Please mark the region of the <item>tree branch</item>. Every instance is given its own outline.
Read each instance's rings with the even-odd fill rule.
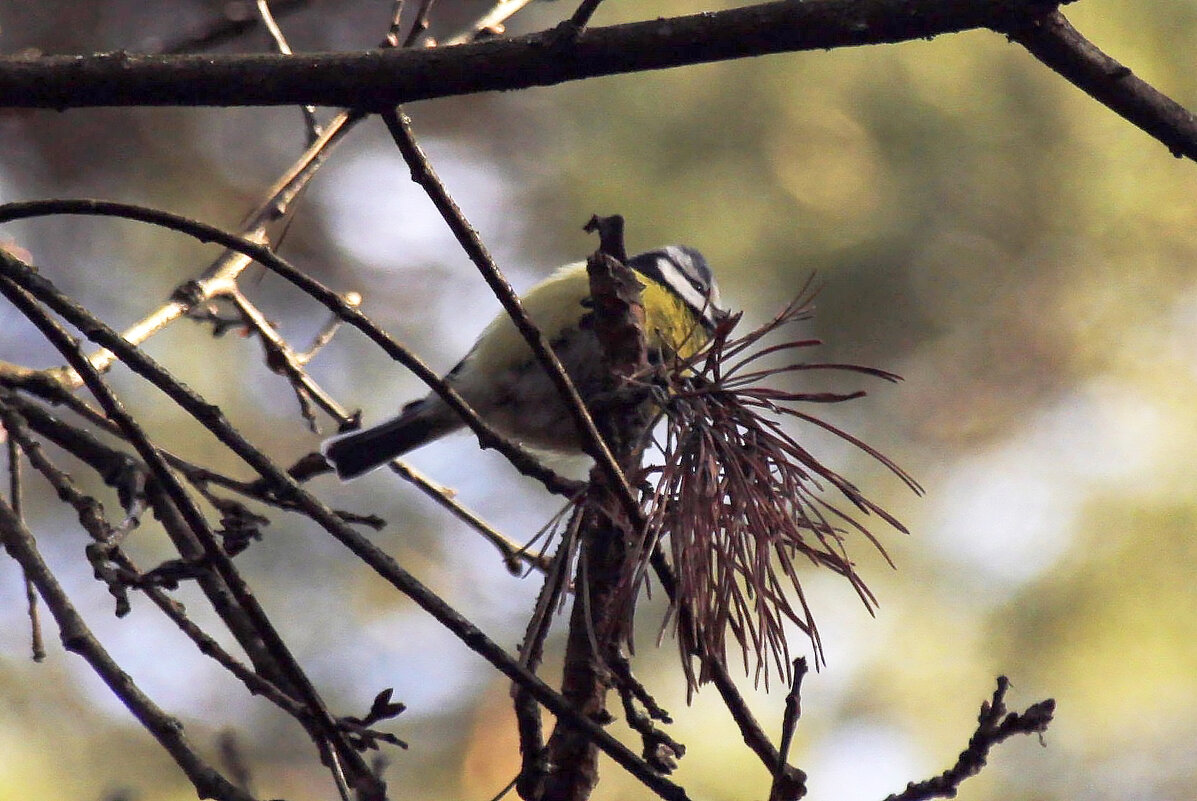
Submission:
[[[1052,720],[1055,707],[1055,699],[1049,699],[1033,704],[1021,713],[1007,711],[1005,697],[1010,685],[1006,676],[998,676],[997,687],[990,700],[982,703],[977,727],[966,748],[959,756],[955,765],[941,774],[923,782],[910,782],[902,793],[889,795],[884,801],[926,801],[933,798],[956,798],[960,784],[968,778],[977,775],[986,764],[991,748],[1017,734],[1037,734],[1041,737]]]
[[[617,491],[627,513],[634,519],[638,518],[639,509],[635,497],[577,390],[545,334],[532,321],[517,294],[502,274],[476,231],[468,222],[457,205],[452,199],[417,142],[408,119],[403,113],[392,109],[383,111],[381,116],[411,171],[413,180],[425,190],[460,244],[500,302],[559,394],[578,431],[583,450],[592,457],[606,479]]]
[[[0,208],[0,223],[47,214],[76,214],[119,217],[136,220],[182,232],[205,242],[214,242],[252,259],[295,285],[370,338],[392,358],[407,368],[441,395],[444,399],[478,436],[481,448],[496,448],[522,473],[543,483],[550,492],[571,497],[579,491],[578,483],[561,478],[516,444],[501,436],[482,420],[441,377],[407,349],[372,323],[362,312],[339,295],[292,266],[268,247],[215,227],[171,213],[123,203],[88,200],[56,200],[3,204]]]
[[[1197,117],[1135,75],[1131,70],[1103,52],[1085,38],[1057,10],[1040,17],[1014,21],[1005,32],[1038,59],[1082,90],[1167,146],[1173,155],[1197,160]]]
[[[69,301],[48,281],[0,249],[0,290],[16,280],[33,286],[39,299],[99,344],[110,348],[126,365],[160,389],[255,470],[284,498],[335,538],[391,584],[437,620],[469,648],[523,688],[560,719],[588,733],[600,749],[659,796],[670,801],[685,801],[687,795],[681,787],[657,775],[646,763],[599,726],[583,716],[539,678],[529,673],[508,653],[368,539],[345,524],[335,512],[305,490],[232,427],[219,410],[185,385],[178,383],[141,350],[123,340],[118,333]],[[86,375],[95,375],[82,359],[72,365]],[[139,455],[160,460],[153,447]],[[160,471],[169,478],[169,470]],[[335,721],[330,721],[336,734]]]
[[[915,40],[977,28],[1011,29],[1017,21],[1038,17],[1058,4],[1039,0],[782,0],[742,8],[588,29],[567,38],[555,29],[517,38],[488,40],[450,47],[293,55],[141,55],[119,52],[94,55],[0,59],[0,107],[64,108],[105,106],[314,105],[380,110],[419,100],[483,92],[553,85],[574,80],[778,53]]]
[[[644,333],[645,317],[640,281],[621,260],[626,258],[622,235],[622,217],[593,218],[585,230],[601,232],[601,247],[588,260],[593,330],[599,342],[607,374],[604,390],[619,398],[594,416],[602,440],[609,444],[614,459],[617,484],[599,462],[592,468],[587,498],[580,510],[580,549],[563,671],[562,694],[578,712],[601,725],[612,719],[605,701],[612,679],[610,664],[620,659],[620,650],[628,638],[629,615],[620,592],[633,568],[627,545],[639,530],[639,508],[633,505],[634,514],[625,513],[622,496],[631,492],[623,484],[623,475],[639,466],[643,452],[644,434],[656,413],[643,391],[637,392],[628,386],[627,376],[646,373],[651,367]],[[588,733],[560,722],[549,739],[547,750],[549,769],[543,789],[543,801],[587,801],[598,779],[598,749]]]

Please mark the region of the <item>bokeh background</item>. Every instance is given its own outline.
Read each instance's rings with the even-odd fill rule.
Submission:
[[[879,799],[952,764],[999,672],[1013,679],[1012,707],[1054,696],[1058,717],[1045,738],[1008,742],[959,796],[968,800],[1197,798],[1197,414],[1197,171],[994,33],[974,32],[899,45],[778,56],[413,105],[408,109],[434,164],[518,288],[594,248],[580,226],[593,212],[626,214],[632,250],[681,241],[702,249],[749,324],[765,320],[817,272],[819,316],[804,331],[825,341],[821,357],[870,364],[903,374],[901,385],[804,377],[802,387],[866,387],[868,398],[822,412],[895,458],[927,487],[920,499],[859,452],[805,431],[819,454],[908,524],[909,537],[877,526],[896,570],[859,542],[855,554],[881,605],[871,617],[844,583],[812,571],[806,585],[826,644],[827,666],[807,679],[794,761],[809,772],[811,799]],[[513,776],[517,760],[506,683],[318,531],[277,513],[264,539],[237,561],[338,712],[360,715],[384,686],[410,707],[393,728],[412,748],[393,755],[389,775],[397,797],[488,799]],[[12,111],[0,116],[0,200],[90,195],[157,206],[232,228],[303,147],[302,121],[296,109]],[[364,292],[366,312],[442,370],[451,366],[498,307],[403,166],[380,123],[362,124],[319,174],[292,225],[282,252],[334,288]],[[0,799],[184,799],[194,795],[175,767],[83,665],[53,641],[45,664],[29,661],[22,577],[11,561],[0,559]],[[234,732],[263,797],[330,798],[334,792],[298,729],[199,656],[141,599],[121,622],[82,558],[85,535],[36,481],[27,500],[40,545],[106,646],[212,759],[220,732]],[[377,541],[502,643],[515,646],[539,582],[508,575],[490,547],[393,476],[376,474],[345,488],[326,478],[313,486],[334,504],[389,519]],[[216,252],[141,225],[71,218],[11,224],[2,233],[63,287],[119,328],[138,320]],[[184,324],[153,340],[148,348],[286,464],[317,446],[282,379],[265,370],[257,343]],[[218,2],[18,2],[0,1],[0,51],[152,50],[243,6]],[[661,608],[647,605],[637,661],[640,675],[677,718],[676,736],[691,749],[675,777],[698,799],[765,798],[769,781],[709,689],[687,706],[672,642],[653,645]],[[1084,0],[1065,9],[1080,31],[1180,103],[1197,108],[1197,6],[1188,0]],[[555,512],[554,502],[463,435],[413,454],[412,461],[513,537],[528,538]],[[355,333],[344,332],[318,358],[311,369],[340,399],[376,420],[422,390]],[[295,50],[366,48],[382,38],[388,2],[315,2],[281,21]],[[158,437],[215,466],[240,470],[210,437],[120,368],[113,381]],[[325,312],[268,276],[248,288],[300,344],[324,323]],[[10,307],[0,307],[0,358],[38,367],[59,361]],[[689,2],[604,3],[595,24],[699,11]],[[486,4],[443,0],[434,9],[434,34],[454,30]],[[515,32],[549,27],[573,9],[564,3],[540,3],[510,23]],[[643,799],[649,794],[608,763],[596,799]],[[776,733],[785,690],[745,685],[761,718]],[[145,566],[169,555],[160,533],[148,523],[134,545]],[[260,31],[221,48],[227,52],[268,48]],[[201,599],[182,590],[195,617],[211,623]]]

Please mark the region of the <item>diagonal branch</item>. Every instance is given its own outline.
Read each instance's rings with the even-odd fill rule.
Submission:
[[[250,15],[230,13],[236,9],[232,3],[225,6],[225,14],[209,22],[205,25],[162,43],[156,51],[169,54],[197,53],[228,43],[258,28],[260,20]],[[302,10],[310,4],[309,0],[276,0],[271,8],[272,16],[276,19]]]
[[[501,273],[477,232],[468,222],[449,194],[416,141],[409,119],[401,112],[387,110],[381,115],[411,171],[413,179],[423,188],[506,311],[558,392],[580,435],[584,451],[592,457],[608,483],[615,488],[627,514],[635,521],[639,518],[639,506],[625,477],[580,395],[545,335],[532,321],[515,291]]]
[[[285,55],[291,55],[292,51],[284,34],[278,24],[267,0],[257,0],[256,4],[259,17],[269,33],[274,43],[276,52]],[[315,108],[310,105],[304,105],[302,110],[309,137],[309,146],[319,140],[321,132],[321,127],[315,113]]]
[[[1041,17],[1017,20],[1004,30],[1012,40],[1022,45],[1039,60],[1082,90],[1167,146],[1174,156],[1197,160],[1197,117],[1134,74],[1131,70],[1103,52],[1078,32],[1057,9]]]
[[[884,801],[926,801],[933,798],[955,798],[963,781],[978,774],[986,764],[990,751],[993,747],[1018,734],[1037,734],[1041,739],[1052,720],[1055,708],[1055,699],[1047,699],[1033,704],[1022,712],[1008,712],[1004,699],[1011,684],[1006,676],[998,676],[996,688],[990,700],[982,703],[977,728],[954,765],[943,773],[925,781],[909,783],[903,792],[888,796]]]
[[[18,520],[23,519],[23,490],[20,454],[21,450],[16,439],[9,434],[6,445],[7,467],[9,474],[9,503],[14,514]],[[36,587],[31,577],[23,570],[23,578],[26,592],[27,612],[30,623],[31,656],[34,662],[42,662],[46,657],[38,607],[38,596]],[[1,425],[8,431],[9,423],[5,420]],[[0,401],[0,415],[4,410],[2,401]]]
[[[468,28],[453,36],[441,42],[441,46],[461,45],[475,40],[502,30],[503,26],[506,21],[532,2],[532,0],[498,0],[492,8],[472,22]]]

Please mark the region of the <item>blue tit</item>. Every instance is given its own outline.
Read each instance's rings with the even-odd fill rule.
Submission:
[[[557,390],[510,318],[502,312],[482,333],[466,356],[444,378],[487,423],[504,435],[530,448],[567,454],[581,452],[577,429]],[[703,256],[692,248],[674,245],[636,255],[627,261],[644,285],[642,296],[646,321],[645,329],[650,358],[658,361],[671,354],[687,359],[705,345],[719,320],[726,315],[713,274]],[[586,403],[602,391],[605,379],[601,347],[592,328],[589,278],[584,261],[561,267],[521,298],[524,308],[545,336]],[[343,480],[354,478],[464,426],[460,418],[437,394],[407,404],[396,417],[371,427],[325,440],[322,453]]]

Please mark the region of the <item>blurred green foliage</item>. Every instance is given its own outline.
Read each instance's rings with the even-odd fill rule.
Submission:
[[[946,768],[963,745],[998,672],[1014,680],[1013,707],[1054,695],[1059,715],[1044,741],[1007,745],[961,794],[964,799],[1181,799],[1197,794],[1197,597],[1194,593],[1197,425],[1197,172],[995,33],[971,32],[928,42],[778,56],[419,105],[409,109],[452,189],[520,286],[595,246],[579,229],[591,213],[624,213],[633,250],[679,240],[702,249],[716,268],[726,297],[755,323],[777,311],[814,271],[823,287],[811,332],[827,341],[820,358],[864,362],[904,374],[899,387],[868,385],[869,398],[828,413],[918,475],[929,494],[917,500],[860,456],[829,445],[828,458],[911,526],[912,536],[884,535],[898,569],[857,549],[881,608],[872,620],[841,585],[812,575],[809,591],[828,651],[828,667],[809,678],[795,761],[810,772],[813,798],[878,798]],[[383,685],[412,706],[395,727],[414,749],[394,755],[391,775],[405,798],[489,798],[515,768],[506,687],[338,550],[282,516],[241,563],[336,705],[359,715]],[[230,227],[298,151],[303,133],[293,111],[150,110],[35,113],[0,118],[2,199],[93,194],[157,205]],[[447,368],[496,308],[406,175],[379,125],[365,125],[331,162],[294,223],[283,251],[329,284],[366,293],[366,311]],[[20,575],[1,564],[0,798],[105,798],[128,786],[134,798],[191,797],[175,770],[73,658],[52,647],[48,666],[25,665]],[[79,558],[84,538],[43,499],[38,534],[103,636],[211,756],[214,730],[235,724],[266,796],[329,797],[298,732],[202,663],[164,650],[161,663],[143,654],[151,610],[116,624]],[[119,326],[133,322],[212,253],[148,229],[65,219],[5,230],[58,282]],[[537,580],[512,578],[453,521],[386,476],[349,488],[320,485],[333,502],[387,516],[386,547],[505,643],[516,642]],[[314,447],[280,380],[263,369],[250,340],[210,340],[195,328],[173,332],[150,348],[286,462]],[[1080,31],[1183,105],[1197,107],[1197,6],[1185,1],[1084,0],[1065,9]],[[709,691],[686,710],[672,645],[652,647],[660,609],[650,606],[637,658],[641,676],[678,718],[677,737],[692,748],[677,777],[703,799],[764,797],[769,783]],[[138,46],[209,18],[212,7],[55,3],[54,25],[31,19],[25,3],[0,3],[0,47],[75,52]],[[516,537],[529,536],[552,506],[495,461],[463,471],[472,446],[464,440],[416,459]],[[341,335],[313,367],[346,403],[382,415],[418,390],[359,340]],[[285,23],[295,50],[368,47],[384,23],[376,3],[318,4]],[[128,398],[160,435],[221,467],[233,464],[170,408],[121,378]],[[268,278],[249,288],[299,341],[322,323],[322,315]],[[7,310],[0,308],[0,358],[44,365],[55,360]],[[697,11],[691,2],[604,3],[595,24]],[[597,799],[644,798],[640,789],[608,764]],[[516,31],[548,26],[571,9],[548,3],[511,24]],[[751,693],[762,719],[776,732],[783,693]],[[481,4],[436,5],[435,25],[447,30]],[[377,185],[349,180],[352,160],[389,166]],[[335,222],[348,208],[366,223],[349,248]],[[231,49],[265,48],[257,35]]]

